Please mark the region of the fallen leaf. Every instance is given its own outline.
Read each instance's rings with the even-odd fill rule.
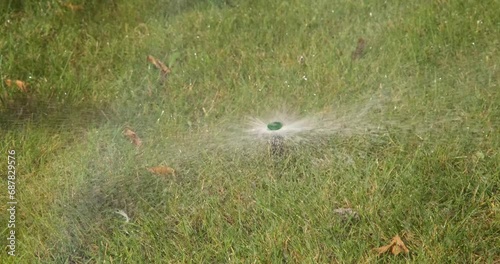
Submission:
[[[397,255],[403,252],[403,253],[408,254],[409,250],[399,236],[400,235],[396,235],[396,236],[392,238],[391,243],[388,245],[373,249],[379,253],[379,255],[389,252],[393,254],[393,255]]]
[[[26,93],[28,91],[27,88],[27,84],[25,82],[18,80],[16,80],[15,83],[16,85],[21,91]]]
[[[351,56],[352,60],[354,60],[358,59],[362,57],[365,49],[366,42],[363,38],[359,38],[358,40],[356,49],[353,52]]]
[[[11,87],[13,83],[17,86],[19,90],[25,93],[28,92],[28,86],[24,81],[18,80],[12,81],[11,79],[7,79],[6,78],[5,83],[8,87]]]
[[[157,166],[155,167],[147,168],[148,171],[154,174],[161,175],[175,175],[175,171],[173,168],[166,166]]]
[[[158,69],[161,71],[163,77],[166,77],[170,72],[171,74],[171,69],[167,67],[164,63],[154,57],[150,55],[148,57],[147,55],[147,60],[151,63]]]
[[[406,247],[404,243],[399,236],[396,236],[392,239],[394,240],[396,244],[393,247],[391,252],[393,253],[391,254],[397,255],[402,252],[406,254],[410,253],[409,252],[409,249]]]
[[[67,3],[63,5],[65,6],[71,10],[72,11],[84,10],[83,9],[83,5],[75,5],[70,3]]]
[[[135,132],[128,128],[127,127],[123,133],[123,134],[131,140],[133,144],[139,147],[142,145],[142,141],[137,135]]]
[[[377,248],[373,249],[379,253],[379,255],[383,254],[387,252],[392,248],[394,244],[391,243],[391,244]]]

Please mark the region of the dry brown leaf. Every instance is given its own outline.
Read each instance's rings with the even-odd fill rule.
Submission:
[[[28,92],[28,86],[24,81],[18,80],[12,81],[11,79],[7,79],[6,78],[5,83],[8,87],[11,87],[13,83],[17,86],[19,90],[25,93]]]
[[[131,140],[133,144],[139,147],[142,145],[142,141],[137,135],[135,132],[128,128],[126,128],[123,133],[123,134]]]
[[[83,9],[83,5],[75,5],[70,3],[67,3],[63,5],[65,6],[71,10],[72,11],[84,10]]]
[[[389,251],[390,251],[390,250],[393,246],[392,242],[391,244],[377,248],[373,249],[379,253],[379,255],[383,254]]]
[[[373,249],[379,253],[379,255],[389,252],[395,255],[402,253],[408,254],[409,250],[399,236],[400,235],[396,235],[396,236],[392,238],[391,243],[388,245]]]
[[[155,167],[147,168],[148,171],[154,174],[161,175],[175,175],[175,171],[173,168],[166,166],[157,166]]]
[[[16,80],[15,83],[16,85],[19,89],[20,90],[25,93],[28,91],[27,88],[27,84],[25,82],[18,80]]]
[[[147,60],[151,63],[158,69],[159,69],[164,77],[170,73],[171,73],[171,69],[169,68],[163,63],[161,61],[150,55],[148,57],[147,55]]]
[[[393,246],[392,250],[392,254],[397,255],[402,252],[406,254],[410,253],[409,252],[409,249],[406,247],[404,243],[398,235],[396,235],[393,239],[394,243],[395,241],[395,246]]]

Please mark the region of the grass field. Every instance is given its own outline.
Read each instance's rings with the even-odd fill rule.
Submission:
[[[1,163],[0,226],[3,263],[500,263],[500,28],[500,1],[327,1],[212,1],[168,0],[15,1],[7,0],[0,3],[0,135]],[[244,141],[243,132],[237,132],[246,116],[264,116],[278,107],[303,116],[321,112],[347,119],[366,109],[366,115],[345,123],[356,128],[379,127],[378,133],[342,133],[301,145],[295,145],[279,160],[269,156],[264,147]],[[374,249],[386,245],[398,234],[410,253],[379,255]],[[10,210],[8,187],[15,183],[15,227],[9,228]],[[16,180],[8,182],[8,152],[14,149]],[[165,63],[172,71],[166,77],[146,58],[150,55]],[[155,175],[146,169],[161,165],[174,168],[175,174]],[[127,129],[134,131],[143,143],[138,148],[122,132]],[[9,256],[8,237],[15,230],[15,256]],[[341,208],[349,208],[353,214],[338,214]]]

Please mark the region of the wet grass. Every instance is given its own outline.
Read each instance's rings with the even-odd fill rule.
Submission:
[[[435,3],[399,2],[384,3],[320,1],[314,4],[298,0],[285,3],[230,1],[142,1],[138,3],[123,1],[87,1],[74,10],[56,1],[18,4],[13,0],[2,4],[0,69],[2,80],[0,95],[1,151],[17,150],[17,174],[16,257],[8,258],[12,263],[89,263],[112,262],[223,263],[227,262],[302,263],[463,263],[500,261],[499,180],[500,119],[499,70],[499,2],[439,1]],[[367,116],[365,121],[383,128],[384,133],[336,136],[303,146],[294,146],[281,159],[270,158],[267,149],[240,143],[238,135],[225,129],[239,126],[245,116],[264,115],[276,105],[306,116],[315,112],[360,109],[371,99],[381,103]],[[387,244],[398,233],[411,251],[408,255],[378,255],[372,249]],[[145,58],[151,54],[173,68],[166,81]],[[174,167],[176,175],[157,176],[145,169],[159,164]],[[144,143],[137,149],[122,133],[125,126],[135,131]],[[5,79],[22,80],[28,84],[28,93],[6,85]],[[351,208],[358,216],[340,216],[334,209]],[[2,201],[7,201],[7,180],[2,176]],[[123,210],[131,220],[127,222],[116,210]],[[7,215],[1,214],[0,222],[7,224]],[[10,230],[5,227],[0,231],[5,238]]]

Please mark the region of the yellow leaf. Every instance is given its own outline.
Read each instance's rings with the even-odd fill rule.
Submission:
[[[131,140],[133,144],[139,147],[142,145],[142,141],[137,135],[135,132],[128,128],[126,128],[123,133],[123,134]]]
[[[373,249],[376,251],[380,254],[383,254],[387,252],[391,252],[393,255],[397,255],[403,252],[403,253],[408,254],[409,250],[399,236],[400,235],[396,235],[396,236],[392,238],[391,243],[388,245]]]
[[[175,175],[175,171],[173,168],[166,166],[157,166],[155,167],[147,168],[148,171],[154,174],[161,175]]]

